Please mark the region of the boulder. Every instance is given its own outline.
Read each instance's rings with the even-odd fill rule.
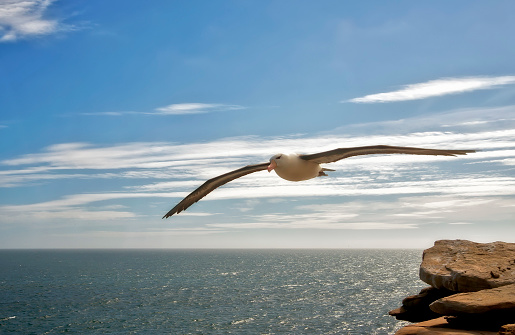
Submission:
[[[442,315],[453,316],[452,318],[448,318],[448,322],[456,328],[467,327],[472,327],[479,329],[497,330],[501,326],[505,324],[510,324],[515,322],[515,284],[475,292],[463,293],[457,294],[442,298],[434,302],[430,306],[431,310]]]
[[[515,318],[515,284],[474,292],[454,294],[437,300],[430,305],[431,310],[442,315],[448,315],[479,314],[488,313],[496,311],[504,311],[513,313],[513,317]]]
[[[515,283],[515,243],[498,242],[488,243],[479,243],[463,240],[441,240],[435,242],[434,246],[424,251],[422,263],[420,267],[420,279],[436,288],[449,290],[457,292],[471,292],[498,287]]]

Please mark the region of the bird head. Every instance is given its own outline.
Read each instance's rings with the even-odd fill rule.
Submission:
[[[280,163],[280,160],[283,155],[284,154],[276,154],[270,158],[270,164],[267,169],[268,171],[269,172],[270,172],[276,168]]]

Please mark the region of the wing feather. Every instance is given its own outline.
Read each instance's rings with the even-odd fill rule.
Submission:
[[[162,218],[167,218],[184,210],[185,210],[193,204],[198,201],[217,188],[233,180],[257,171],[266,170],[269,163],[260,163],[262,164],[249,165],[241,168],[216,177],[210,179],[203,184],[187,196],[167,213]]]
[[[300,155],[299,157],[302,159],[318,163],[319,164],[335,162],[342,159],[360,155],[381,154],[404,154],[427,155],[437,155],[450,156],[463,155],[475,152],[475,150],[450,150],[430,149],[426,149],[410,147],[402,147],[382,145],[378,145],[376,146],[369,146],[346,148],[341,148],[309,155]]]

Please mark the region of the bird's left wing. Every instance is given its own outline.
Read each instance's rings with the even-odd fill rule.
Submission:
[[[177,214],[186,209],[196,202],[204,197],[215,189],[231,181],[251,173],[267,169],[269,163],[260,163],[262,164],[249,165],[241,168],[216,177],[208,180],[203,184],[187,196],[166,214],[162,218],[167,218],[173,215],[173,214]]]
[[[304,160],[315,162],[319,164],[335,162],[342,159],[358,155],[381,154],[404,154],[427,155],[437,155],[450,156],[463,155],[475,152],[475,150],[452,150],[428,149],[409,147],[402,147],[382,145],[378,145],[376,146],[369,146],[346,148],[341,148],[319,153],[307,155],[300,155],[299,157]]]

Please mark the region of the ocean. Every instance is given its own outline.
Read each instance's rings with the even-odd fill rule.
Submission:
[[[344,250],[0,250],[0,334],[58,334],[62,333],[93,334],[392,334],[405,323],[388,315],[389,310],[399,307],[403,298],[416,293],[426,285],[417,278],[422,254],[421,250]]]

